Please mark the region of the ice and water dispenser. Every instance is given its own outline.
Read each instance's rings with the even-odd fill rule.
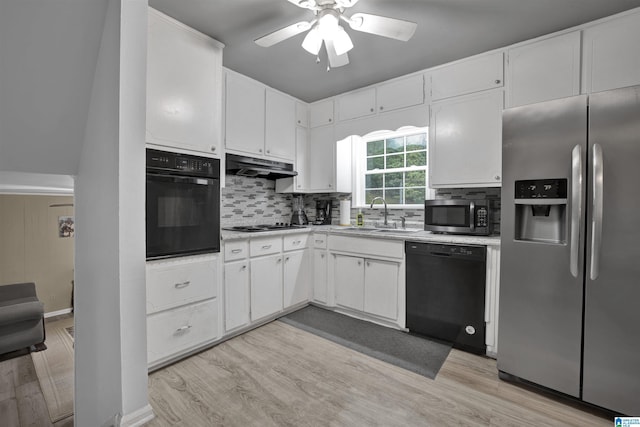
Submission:
[[[521,180],[515,182],[515,240],[557,244],[566,244],[567,190],[567,179],[540,179],[538,180]]]

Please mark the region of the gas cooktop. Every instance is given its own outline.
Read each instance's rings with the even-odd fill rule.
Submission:
[[[221,229],[226,230],[240,232],[258,232],[278,230],[282,230],[304,228],[308,227],[305,225],[300,225],[285,223],[277,223],[273,224],[262,224],[241,226],[225,227]]]

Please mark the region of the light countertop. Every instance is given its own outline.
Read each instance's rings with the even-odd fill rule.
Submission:
[[[302,228],[282,229],[270,231],[252,232],[240,232],[225,230],[221,231],[222,240],[224,241],[290,234],[320,232],[348,236],[374,238],[432,243],[466,244],[500,246],[500,236],[481,236],[461,235],[439,234],[417,229],[412,229],[419,231],[411,232],[396,231],[392,229],[388,231],[381,232],[377,229],[366,227],[359,229],[355,227],[332,225],[325,225],[321,226],[312,225]]]

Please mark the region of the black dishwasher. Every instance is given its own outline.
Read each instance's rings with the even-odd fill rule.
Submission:
[[[479,354],[486,353],[485,336],[485,295],[486,273],[486,246],[467,246],[427,243],[405,242],[406,261],[406,327],[413,333],[450,342],[457,348]]]

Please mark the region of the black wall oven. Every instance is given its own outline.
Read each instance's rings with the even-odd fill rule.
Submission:
[[[220,160],[218,159],[147,149],[146,154],[146,258],[151,259],[173,257],[205,253],[220,252]]]

